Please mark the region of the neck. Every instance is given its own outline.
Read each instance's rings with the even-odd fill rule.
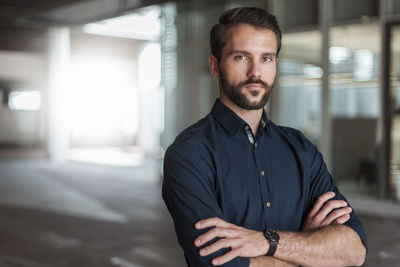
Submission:
[[[220,94],[220,100],[223,104],[229,108],[247,123],[251,128],[254,136],[256,136],[256,133],[262,118],[263,110],[263,108],[262,108],[255,110],[249,110],[241,108],[234,103],[222,92]]]

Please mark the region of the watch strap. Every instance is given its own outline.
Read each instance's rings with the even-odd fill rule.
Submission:
[[[267,256],[273,256],[275,253],[277,249],[277,247],[279,243],[279,237],[278,233],[274,230],[266,230],[264,233],[265,238],[269,241],[269,249],[266,255]]]

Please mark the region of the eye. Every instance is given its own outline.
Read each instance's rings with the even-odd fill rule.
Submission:
[[[263,61],[268,63],[273,61],[273,57],[271,56],[265,56],[263,59]]]
[[[243,55],[236,55],[234,58],[235,60],[240,62],[247,61],[247,57]]]

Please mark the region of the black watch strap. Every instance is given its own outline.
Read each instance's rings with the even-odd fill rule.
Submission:
[[[266,255],[267,256],[273,256],[275,253],[277,249],[277,247],[279,243],[279,234],[274,230],[269,229],[263,232],[265,237],[269,242],[269,249]]]

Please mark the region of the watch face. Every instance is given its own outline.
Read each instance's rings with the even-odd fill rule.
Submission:
[[[273,232],[272,233],[272,238],[274,241],[278,241],[279,240],[279,236],[275,231]]]
[[[279,240],[279,236],[278,233],[273,230],[267,230],[266,235],[267,233],[267,237],[269,240],[275,242],[273,241],[277,241]]]

